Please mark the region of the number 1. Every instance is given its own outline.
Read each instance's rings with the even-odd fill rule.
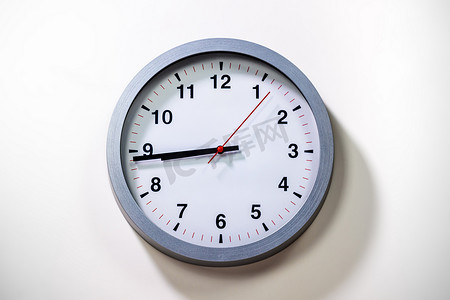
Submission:
[[[256,94],[256,99],[259,99],[259,85],[254,86],[252,89],[254,89]]]

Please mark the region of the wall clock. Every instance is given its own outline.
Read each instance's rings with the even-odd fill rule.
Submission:
[[[127,220],[143,239],[165,254],[186,262],[210,266],[232,266],[258,261],[276,253],[286,247],[302,234],[315,218],[323,204],[330,182],[333,164],[333,137],[329,117],[319,94],[303,73],[284,57],[262,46],[245,41],[232,39],[206,39],[185,44],[162,54],[142,69],[125,89],[112,115],[107,142],[107,157],[109,176],[117,202]]]

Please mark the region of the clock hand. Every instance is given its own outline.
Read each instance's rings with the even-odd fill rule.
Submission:
[[[229,137],[222,146],[223,147],[226,145],[231,138],[241,127],[253,113],[268,96],[269,96],[270,92],[270,90],[257,105],[244,120],[237,128]],[[219,152],[220,145],[217,149],[217,150],[215,153],[208,162],[208,164],[210,163]]]
[[[133,156],[133,161],[144,161],[148,160],[161,159],[162,161],[167,160],[197,156],[216,153],[222,154],[223,152],[238,151],[240,146],[235,146],[228,146],[226,147],[220,146],[213,148],[197,149],[193,150],[179,151],[164,153],[147,155],[137,156]]]

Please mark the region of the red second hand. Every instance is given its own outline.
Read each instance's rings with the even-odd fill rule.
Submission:
[[[222,147],[221,149],[223,149],[223,148],[234,135],[241,127],[253,113],[268,96],[270,94],[270,90],[257,105],[250,113],[245,119],[230,136],[224,143],[222,146],[218,146],[218,150],[216,152],[211,158],[208,162],[208,164],[210,163],[219,152],[219,148]]]

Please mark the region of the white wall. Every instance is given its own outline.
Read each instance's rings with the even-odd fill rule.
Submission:
[[[183,1],[42,1],[0,1],[0,196],[0,299],[233,299],[237,298],[272,299],[450,299],[449,171],[450,89],[450,5],[448,1]],[[110,188],[106,167],[105,146],[109,118],[122,91],[135,74],[153,58],[176,45],[206,37],[230,37],[250,40],[273,49],[294,62],[313,82],[330,111],[336,140],[336,164],[331,190],[321,213],[305,234],[285,251],[267,260],[247,266],[223,269],[192,266],[171,259],[150,247],[132,230],[119,211]]]

